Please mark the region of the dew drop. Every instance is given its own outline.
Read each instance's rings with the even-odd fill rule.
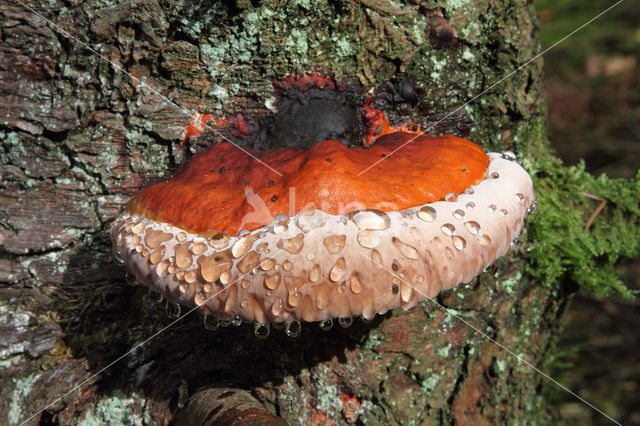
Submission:
[[[167,301],[165,308],[166,313],[169,318],[174,319],[179,318],[181,312],[181,308],[179,304],[172,302]]]
[[[123,250],[122,246],[118,246],[114,249],[113,253],[113,257],[118,263],[122,264],[124,263],[123,254]]]
[[[503,216],[507,216],[508,214],[508,210],[503,208],[503,209],[500,210],[500,214]]]
[[[248,301],[246,300],[244,300],[240,302],[240,307],[244,309],[246,309],[248,306]]]
[[[497,268],[495,264],[491,264],[484,268],[483,272],[489,274],[495,274],[497,270]]]
[[[285,260],[282,265],[282,268],[286,271],[291,271],[293,268],[293,264],[289,260]]]
[[[216,249],[220,250],[226,248],[229,243],[230,239],[222,234],[217,234],[215,235],[209,239],[209,245]]]
[[[467,221],[469,222],[465,222],[464,226],[471,234],[476,235],[480,232],[481,228],[480,224],[478,222],[474,221]]]
[[[468,283],[465,286],[468,290],[473,291],[477,290],[479,287],[480,279],[476,276]]]
[[[474,209],[476,206],[474,202],[469,202],[466,204],[466,208],[470,210]]]
[[[191,252],[195,255],[200,255],[204,253],[207,249],[207,247],[204,243],[200,242],[193,244],[193,246],[191,248]]]
[[[358,228],[362,230],[368,229],[381,230],[387,229],[391,223],[389,215],[379,210],[370,209],[366,210],[361,210],[350,214],[350,216]]]
[[[353,317],[347,317],[343,318],[339,318],[338,321],[339,325],[344,328],[349,328],[353,323]]]
[[[454,225],[449,223],[445,223],[445,224],[441,226],[441,230],[443,233],[444,234],[448,236],[451,236],[455,234],[455,227]]]
[[[234,258],[239,258],[245,255],[250,249],[254,242],[258,236],[256,235],[254,236],[247,236],[243,237],[236,241],[236,243],[231,247],[231,252]]]
[[[285,332],[288,337],[298,337],[301,331],[301,325],[299,321],[291,321],[293,322],[289,322],[285,323]]]
[[[334,255],[340,253],[344,248],[346,244],[346,235],[342,234],[343,235],[334,235],[324,238],[323,243],[328,253]]]
[[[280,273],[276,272],[277,273],[269,274],[265,274],[265,286],[270,289],[273,290],[277,289],[280,283],[281,278]]]
[[[279,317],[284,311],[284,304],[281,298],[277,297],[271,307],[271,314],[275,317]]]
[[[413,287],[409,285],[402,285],[401,288],[401,298],[402,302],[406,303],[412,300],[415,296],[415,291]]]
[[[467,194],[471,195],[475,193],[475,191],[473,187],[470,187],[466,188],[464,192]]]
[[[270,328],[269,324],[258,323],[254,323],[254,335],[258,338],[262,339],[266,339],[270,333]]]
[[[435,208],[434,208],[430,206],[426,206],[422,208],[417,212],[417,216],[421,219],[426,222],[431,222],[435,220],[437,216],[437,212],[436,212]]]
[[[190,284],[195,282],[197,278],[197,270],[191,270],[184,273],[184,279],[187,283],[191,283]]]
[[[478,239],[478,243],[483,246],[489,246],[491,242],[491,238],[487,235],[483,234]]]
[[[326,319],[328,320],[323,320],[319,322],[319,324],[320,328],[324,331],[328,331],[332,329],[333,327],[333,320],[331,319]]]
[[[277,235],[286,232],[288,229],[288,224],[289,217],[286,215],[284,215],[280,214],[282,215],[278,215],[274,218],[273,225],[273,233]]]
[[[148,295],[149,298],[152,303],[161,303],[163,300],[163,295],[160,293],[149,288]]]
[[[460,251],[464,250],[466,247],[466,241],[463,237],[457,236],[453,236],[452,238],[452,242],[455,248]]]
[[[343,276],[346,271],[346,262],[343,256],[337,260],[332,269],[330,273],[330,279],[335,282],[339,281]]]
[[[452,192],[445,195],[445,201],[452,202],[452,201],[456,201],[458,195]]]
[[[392,242],[397,249],[406,257],[410,259],[416,260],[419,258],[419,254],[417,250],[412,246],[405,243],[401,241],[397,238],[393,236]]]
[[[176,239],[180,242],[185,242],[187,238],[187,234],[185,232],[181,232],[176,235]]]
[[[240,317],[236,315],[230,321],[231,325],[236,326],[234,327],[239,327],[242,323],[242,321]]]
[[[249,284],[250,284],[248,280],[243,280],[242,279],[241,284],[242,289],[246,289],[245,290],[249,288]]]
[[[351,291],[355,294],[359,294],[362,290],[362,284],[358,279],[357,277],[351,277],[350,280],[350,287]]]
[[[272,258],[266,258],[262,260],[261,259],[260,266],[263,270],[267,271],[274,267],[274,266],[276,263],[276,261]]]
[[[298,215],[297,222],[298,226],[303,232],[307,233],[313,229],[325,226],[326,224],[326,214],[320,210],[311,209],[303,212]]]
[[[140,234],[145,228],[145,224],[142,222],[140,222],[133,226],[132,231],[137,234]]]
[[[392,285],[391,290],[394,295],[398,294],[399,290],[399,286],[397,284],[393,284],[395,285]]]
[[[383,261],[380,253],[378,250],[374,249],[371,253],[371,258],[374,268],[378,269],[382,268]]]
[[[220,278],[219,279],[222,284],[225,285],[229,284],[231,282],[232,276],[230,272],[228,271],[224,271],[220,276]]]
[[[363,230],[358,233],[357,238],[358,243],[362,246],[366,248],[374,248],[378,246],[381,240],[380,237],[379,232],[375,230]]]
[[[287,300],[290,306],[295,307],[299,305],[301,300],[302,300],[302,294],[296,289],[297,290],[290,291],[288,294],[288,300]]]
[[[313,283],[315,283],[319,281],[321,277],[321,271],[320,266],[317,264],[310,269],[309,274],[309,280]]]
[[[465,216],[465,212],[463,210],[459,209],[456,209],[452,214],[453,217],[460,220],[461,219]]]
[[[498,172],[493,172],[490,174],[490,178],[493,179],[498,179],[500,176]]]
[[[361,321],[366,324],[368,324],[372,322],[373,322],[373,321],[375,317],[375,314],[374,317],[369,319],[365,318],[364,316],[360,316]]]
[[[497,209],[497,207],[493,204],[492,204],[488,206],[488,208],[491,212],[495,212]]]
[[[204,325],[205,329],[210,330],[208,331],[213,331],[217,330],[219,326],[219,322],[217,317],[205,314],[203,320]]]

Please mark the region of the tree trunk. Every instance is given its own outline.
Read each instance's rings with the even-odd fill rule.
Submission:
[[[541,394],[545,378],[469,326],[473,326],[544,371],[567,297],[563,290],[542,287],[524,274],[525,250],[517,248],[499,262],[497,271],[483,274],[476,288],[461,286],[407,312],[397,310],[367,323],[357,319],[349,329],[336,325],[327,333],[314,324],[304,324],[300,337],[290,339],[277,329],[265,340],[255,338],[251,324],[208,331],[194,312],[146,342],[171,322],[162,306],[152,304],[143,288],[127,285],[124,267],[113,261],[107,227],[133,193],[170,175],[191,153],[178,143],[189,118],[160,97],[14,1],[2,6],[0,58],[1,173],[0,214],[0,326],[1,388],[0,423],[59,423],[166,424],[173,420],[188,424],[189,413],[221,414],[208,405],[226,394],[215,389],[234,389],[260,402],[262,408],[292,424],[443,424],[544,423],[550,414]],[[409,75],[421,89],[416,103],[405,107],[433,134],[453,133],[481,144],[486,150],[510,150],[530,158],[544,142],[541,61],[535,61],[463,108],[457,109],[537,53],[536,16],[530,1],[440,1],[334,0],[278,2],[127,1],[113,4],[101,0],[28,2],[29,6],[152,88],[191,110],[227,116],[238,113],[266,113],[265,103],[272,95],[271,81],[292,73],[320,71],[339,80],[350,78],[367,87],[379,87]],[[111,363],[143,340],[146,344],[104,370]],[[260,411],[255,402],[246,402],[250,409]]]

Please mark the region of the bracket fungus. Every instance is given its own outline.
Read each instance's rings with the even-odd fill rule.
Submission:
[[[323,329],[331,328],[331,320],[362,316],[365,320],[399,307],[408,308],[462,282],[468,282],[510,249],[511,241],[520,234],[529,209],[535,198],[531,177],[511,156],[495,153],[485,154],[475,143],[453,136],[433,137],[403,132],[386,132],[368,147],[350,147],[331,139],[301,148],[275,148],[249,151],[252,157],[228,143],[219,143],[197,155],[166,182],[145,189],[130,200],[124,213],[112,224],[111,235],[116,255],[140,282],[179,305],[198,308],[212,318],[256,323],[256,335],[268,335],[268,323],[287,323],[289,334],[296,334],[297,321],[320,321]],[[365,173],[360,172],[402,145],[401,149]],[[270,171],[262,162],[279,171],[281,176]]]

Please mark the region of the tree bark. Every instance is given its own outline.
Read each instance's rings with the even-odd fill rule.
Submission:
[[[476,289],[460,286],[407,312],[398,310],[365,323],[357,319],[349,329],[336,326],[326,333],[315,324],[304,324],[300,337],[291,339],[275,329],[266,341],[255,338],[251,324],[208,331],[196,314],[188,315],[149,341],[145,340],[170,323],[162,307],[149,302],[144,289],[126,284],[124,268],[113,261],[107,227],[133,193],[170,175],[191,153],[178,143],[189,117],[19,4],[10,0],[0,11],[0,130],[1,144],[0,243],[0,328],[0,423],[52,423],[168,424],[182,410],[199,410],[208,398],[192,399],[196,391],[220,384],[250,393],[268,411],[292,424],[449,424],[544,423],[550,414],[541,395],[545,378],[456,317],[460,318],[543,370],[568,296],[562,290],[542,288],[524,274],[524,249],[516,249],[499,262],[497,271],[483,274]],[[379,87],[408,74],[422,90],[415,106],[406,106],[434,134],[453,133],[480,143],[486,149],[530,154],[543,139],[544,109],[539,59],[457,111],[461,106],[537,53],[535,12],[530,1],[430,1],[344,0],[248,2],[132,1],[60,0],[27,4],[158,92],[191,110],[229,116],[238,113],[266,113],[265,103],[272,95],[271,81],[292,73],[320,70],[338,79],[353,78],[366,87]],[[141,347],[103,371],[105,367],[142,341]]]

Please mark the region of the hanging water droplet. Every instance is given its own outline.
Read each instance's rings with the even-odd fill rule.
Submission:
[[[122,246],[118,246],[114,249],[113,253],[113,257],[118,263],[122,264],[124,263],[123,254],[123,250]]]
[[[210,331],[214,331],[218,329],[219,325],[219,322],[217,317],[205,314],[203,320],[204,325],[206,329]]]
[[[242,323],[242,321],[240,317],[236,315],[230,321],[231,325],[236,326],[234,327],[239,327]]]
[[[483,272],[489,274],[495,274],[495,273],[497,270],[497,268],[495,264],[491,264],[484,268]]]
[[[258,323],[254,323],[254,335],[259,338],[262,339],[266,339],[270,333],[270,328],[269,324]]]
[[[476,235],[480,232],[481,228],[480,224],[478,222],[474,221],[467,221],[469,222],[465,222],[464,226],[471,234]]]
[[[287,223],[289,219],[288,215],[280,214],[274,218],[273,225],[273,230],[274,234],[281,234],[287,231],[288,229],[288,225]]]
[[[165,309],[166,313],[169,318],[175,319],[179,317],[181,312],[181,308],[179,304],[173,302],[167,301]]]
[[[348,317],[344,318],[339,318],[338,321],[339,325],[344,328],[347,328],[351,326],[353,322],[353,318],[351,317]]]
[[[388,214],[379,210],[368,209],[366,210],[361,210],[350,214],[350,216],[356,225],[360,230],[370,229],[377,230],[383,230],[388,228],[392,223]]]
[[[476,276],[468,283],[465,286],[468,290],[473,291],[477,290],[479,287],[480,279]]]
[[[149,298],[152,303],[161,303],[163,300],[163,295],[160,293],[149,288],[148,294]]]
[[[319,322],[319,324],[320,328],[324,331],[328,331],[332,329],[333,325],[333,320],[331,319],[326,319],[328,320],[323,320]]]
[[[220,327],[227,327],[231,324],[231,320],[227,319],[219,319],[218,322]]]
[[[132,286],[137,286],[139,285],[134,275],[131,274],[127,272],[125,275],[125,281],[127,285]]]
[[[301,331],[301,325],[299,321],[291,321],[293,322],[289,322],[285,323],[285,332],[288,337],[298,337]]]
[[[465,216],[465,212],[463,210],[459,209],[456,209],[452,214],[453,217],[457,219],[461,219]]]
[[[441,230],[445,235],[450,236],[454,235],[456,230],[454,225],[449,223],[445,223],[445,224],[441,226]]]

